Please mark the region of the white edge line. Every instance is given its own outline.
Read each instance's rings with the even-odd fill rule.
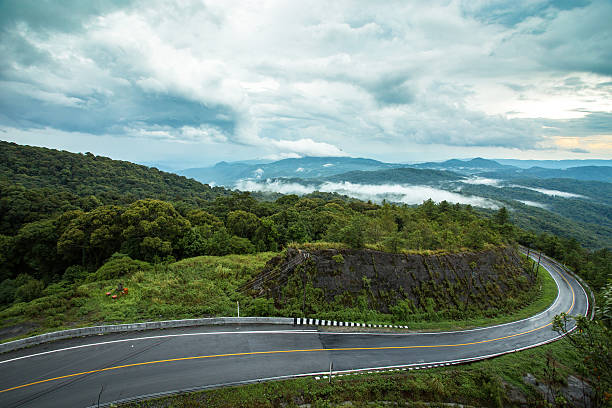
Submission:
[[[18,357],[11,359],[0,361],[0,365],[6,363],[28,358],[77,349],[96,346],[100,346],[110,344],[135,341],[177,337],[190,336],[216,335],[241,334],[292,334],[290,333],[303,334],[307,333],[309,334],[316,333],[317,329],[305,329],[303,330],[276,330],[270,331],[258,330],[246,331],[224,332],[206,332],[192,333],[172,334],[152,336],[123,339],[88,344],[80,345],[58,349],[32,354]]]
[[[222,383],[179,390],[173,390],[122,399],[109,402],[98,405],[101,407],[108,407],[113,405],[168,396],[188,393],[210,389],[232,386],[243,385],[271,381],[305,377],[329,375],[329,371],[323,371],[319,372],[314,372],[262,378],[226,383]],[[560,334],[559,336],[531,345],[520,348],[492,354],[462,359],[423,363],[418,363],[399,365],[374,367],[357,369],[332,371],[332,376],[354,373],[361,373],[369,371],[375,371],[400,368],[426,368],[433,365],[451,365],[467,363],[483,360],[532,348],[553,342],[565,336]],[[576,327],[573,327],[567,334],[571,333]],[[93,405],[87,408],[97,408]]]

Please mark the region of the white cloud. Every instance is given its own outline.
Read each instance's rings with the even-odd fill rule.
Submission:
[[[539,188],[522,186],[520,185],[515,185],[512,187],[516,187],[523,188],[531,190],[545,194],[551,196],[556,196],[564,198],[586,198],[585,196],[577,194],[566,192],[555,190]]]
[[[500,181],[501,180],[486,178],[476,176],[467,179],[461,180],[462,183],[471,184],[482,185],[486,185],[490,186],[499,187]]]
[[[278,180],[272,181],[268,180],[264,182],[249,180],[241,180],[236,183],[235,188],[242,191],[278,192],[284,194],[297,194],[301,195],[310,193],[318,189],[313,185],[304,185],[297,183],[286,183]]]
[[[526,205],[530,206],[537,207],[545,209],[548,209],[548,206],[544,204],[527,200],[516,200]]]
[[[590,111],[612,112],[611,57],[610,3],[596,0],[586,6],[560,10],[544,2],[472,2],[457,1],[366,3],[334,2],[227,1],[221,2],[142,0],[132,6],[116,7],[97,15],[74,13],[82,18],[62,29],[54,20],[52,30],[28,21],[18,9],[4,19],[0,41],[4,61],[0,65],[0,101],[5,107],[2,125],[119,135],[124,131],[157,140],[195,141],[250,147],[256,157],[340,156],[370,153],[375,145],[380,158],[409,154],[406,161],[420,160],[433,143],[445,152],[466,146],[482,149],[506,148],[516,158],[523,150],[547,148],[560,152],[537,118],[573,120],[586,117]],[[559,122],[558,135],[584,137],[567,122]],[[589,134],[606,135],[612,133],[609,119]],[[592,153],[609,152],[604,145],[593,143]]]
[[[398,203],[403,203],[412,205],[419,204],[428,199],[438,202],[445,200],[454,203],[468,204],[485,208],[498,209],[499,205],[492,200],[475,196],[468,196],[427,186],[390,184],[377,185],[363,184],[358,184],[347,182],[326,182],[319,185],[315,184],[303,184],[286,182],[281,180],[265,181],[241,180],[235,185],[238,190],[249,191],[277,192],[285,194],[297,194],[301,195],[310,193],[314,191],[333,192],[364,200],[371,200],[375,202],[381,202],[385,200]]]
[[[323,142],[317,142],[309,138],[305,139],[293,140],[276,140],[270,139],[266,141],[277,148],[282,152],[293,153],[303,156],[347,156],[347,154],[335,146],[331,144]]]

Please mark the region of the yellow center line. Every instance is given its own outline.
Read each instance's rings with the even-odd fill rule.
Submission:
[[[71,374],[37,381],[5,389],[0,391],[2,393],[43,383],[90,374],[114,370],[124,368],[172,362],[224,357],[248,356],[257,355],[279,354],[286,353],[344,351],[390,350],[408,349],[429,348],[457,347],[473,345],[497,341],[514,337],[534,332],[552,325],[552,322],[543,326],[523,332],[492,339],[484,340],[473,342],[457,344],[437,345],[390,346],[372,347],[321,348],[317,349],[276,350],[270,351],[265,351],[234,353],[211,355],[195,356],[136,363],[110,367]],[[563,272],[558,273],[569,286],[572,292],[572,303],[570,308],[567,313],[569,314],[574,308],[575,298],[574,290],[568,280],[563,276]]]

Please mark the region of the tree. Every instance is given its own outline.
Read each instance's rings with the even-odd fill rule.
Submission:
[[[228,212],[226,225],[229,232],[232,234],[243,238],[252,239],[257,229],[260,225],[260,219],[254,214],[241,210]]]
[[[30,273],[36,278],[42,278],[49,281],[53,276],[61,274],[65,270],[66,266],[61,260],[57,253],[56,245],[58,238],[58,233],[54,219],[48,219],[34,222],[24,225],[19,231],[15,238],[14,245],[14,253],[18,260],[19,267],[22,271]]]
[[[110,256],[120,248],[122,239],[123,223],[121,217],[124,210],[120,207],[112,205],[99,207],[89,212],[72,212],[73,217],[68,223],[58,240],[57,245],[58,252],[71,264],[80,264],[84,266],[90,265],[97,268]],[[63,218],[60,224],[66,223]]]
[[[211,227],[208,225],[195,226],[181,238],[178,243],[178,248],[182,256],[187,257],[191,257],[209,254],[208,251],[210,245],[209,240],[213,234]]]
[[[192,228],[190,222],[181,216],[171,204],[163,201],[146,199],[134,202],[122,213],[121,219],[125,227],[121,236],[125,240],[122,246],[122,252],[127,252],[133,259],[152,259],[156,256],[162,258],[170,254],[177,245],[179,239]]]
[[[508,210],[504,207],[506,206],[502,207],[496,212],[494,217],[494,221],[497,225],[502,226],[510,222]]]
[[[477,221],[473,221],[470,225],[467,232],[464,237],[464,242],[465,246],[470,248],[477,249],[482,249],[486,240],[486,232],[480,225]]]
[[[390,234],[384,239],[383,244],[386,250],[394,253],[398,253],[405,245],[406,241],[403,237],[403,233],[397,231]]]
[[[190,222],[192,226],[196,226],[209,225],[216,229],[223,226],[223,222],[217,217],[207,212],[200,209],[196,209],[187,211],[185,218]]]
[[[0,281],[2,281],[13,276],[13,271],[15,266],[14,243],[14,238],[9,236],[1,235],[0,233]]]
[[[278,230],[272,219],[268,218],[263,218],[260,225],[255,232],[253,240],[256,246],[258,251],[274,251],[278,250],[278,245],[277,243],[279,236]]]
[[[348,244],[353,248],[361,248],[365,245],[364,234],[364,219],[360,216],[354,216],[346,227],[342,229],[342,233],[344,237],[344,242]]]

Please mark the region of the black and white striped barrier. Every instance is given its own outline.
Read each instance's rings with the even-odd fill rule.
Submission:
[[[396,325],[369,324],[364,323],[350,322],[335,321],[318,319],[308,318],[294,318],[294,325],[324,326],[351,327],[378,328],[408,329],[408,326]]]

